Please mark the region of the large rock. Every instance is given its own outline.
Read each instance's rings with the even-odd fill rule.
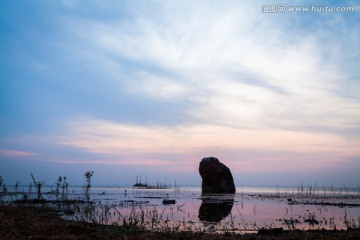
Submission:
[[[235,193],[235,187],[232,175],[229,168],[220,162],[217,158],[213,157],[208,157],[201,160],[199,167],[199,172],[202,178],[202,194],[223,193]]]

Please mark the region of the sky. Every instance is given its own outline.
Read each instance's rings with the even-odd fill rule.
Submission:
[[[297,186],[304,184],[323,186],[360,186],[360,5],[358,1],[213,1],[207,0],[164,1],[70,0],[56,1],[34,0],[0,1],[0,175],[9,186],[17,181],[25,185],[31,182],[30,172],[39,180],[53,185],[59,176],[67,176],[70,185],[85,184],[84,172],[94,170],[93,185],[124,186],[134,184],[136,176],[141,174],[151,183],[162,182],[187,186],[200,186],[199,163],[203,157],[214,156],[231,169],[236,186]],[[345,12],[290,12],[290,6],[351,6],[355,11]],[[271,13],[262,11],[268,3],[285,4],[285,12]]]

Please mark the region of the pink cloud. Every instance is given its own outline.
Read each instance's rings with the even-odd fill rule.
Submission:
[[[146,159],[148,160],[140,160],[132,159],[127,161],[121,160],[103,160],[99,159],[101,160],[56,160],[50,161],[56,163],[75,164],[100,164],[119,165],[132,165],[151,166],[161,166],[172,165],[172,164],[166,161],[158,160]]]
[[[8,150],[0,150],[0,154],[1,156],[14,157],[24,157],[36,155],[36,153],[28,152],[24,151]]]
[[[100,156],[105,159],[89,160],[55,160],[59,163],[72,164],[95,164],[143,166],[160,168],[172,172],[191,172],[198,169],[199,161],[206,156],[216,156],[236,173],[301,172],[320,172],[338,169],[343,166],[354,156],[359,156],[359,151],[357,147],[358,139],[349,139],[338,135],[321,132],[306,132],[275,129],[247,129],[215,125],[179,125],[174,127],[130,125],[91,119],[70,123],[71,131],[57,140],[59,144],[72,146]]]

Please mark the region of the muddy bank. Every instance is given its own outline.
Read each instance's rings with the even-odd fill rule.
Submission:
[[[186,232],[181,233],[159,232],[156,233],[134,229],[129,226],[124,227],[112,226],[107,226],[95,224],[71,221],[66,221],[60,218],[56,212],[48,208],[39,208],[23,206],[8,206],[0,205],[0,239],[135,239],[194,239],[198,240],[225,239],[242,239],[249,240],[266,239],[270,240],[285,239],[293,240],[302,239],[334,239],[351,240],[360,239],[360,230],[334,231],[293,231],[269,232],[264,235],[253,234],[251,235],[218,235],[199,233]]]

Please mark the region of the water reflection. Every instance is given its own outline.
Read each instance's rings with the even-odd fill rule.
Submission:
[[[229,194],[225,195],[207,195],[202,197],[202,203],[199,209],[199,213],[198,217],[202,222],[215,223],[219,222],[230,214],[234,203],[234,199],[235,195],[233,194],[227,195]]]

